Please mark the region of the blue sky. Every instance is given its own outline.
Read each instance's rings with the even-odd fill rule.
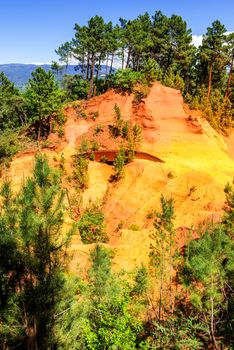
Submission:
[[[205,33],[207,27],[211,25],[212,21],[219,19],[226,27],[228,31],[234,31],[234,0],[120,0],[39,0],[0,0],[0,63],[24,63],[49,62],[58,59],[54,51],[60,44],[72,39],[74,33],[73,29],[75,23],[86,24],[89,18],[97,14],[103,16],[106,21],[112,20],[115,24],[120,16],[127,19],[136,18],[138,14],[141,14],[147,11],[152,15],[156,10],[160,10],[168,16],[174,13],[182,16],[192,30],[192,33],[199,36]]]

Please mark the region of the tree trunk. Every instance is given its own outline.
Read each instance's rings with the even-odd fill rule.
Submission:
[[[96,94],[96,89],[98,82],[99,73],[101,65],[101,57],[100,55],[97,69],[96,80],[96,85],[94,89],[93,93],[94,97]]]
[[[229,74],[228,79],[226,90],[225,96],[224,99],[225,101],[228,97],[229,95],[229,91],[232,75],[233,65],[234,61],[234,57],[232,57],[232,61],[231,62]]]
[[[124,57],[125,59],[124,51],[124,47],[122,50],[122,69],[124,69]]]
[[[112,55],[110,69],[110,75],[112,72],[113,65],[114,57],[114,52],[112,52]]]
[[[85,81],[85,63],[84,65],[85,61],[85,56],[83,52],[82,58],[81,69],[82,73],[82,77]]]
[[[217,345],[215,336],[214,321],[214,301],[212,295],[210,299],[211,305],[211,319],[210,323],[211,333],[212,340],[214,347],[215,350],[218,350],[218,346]],[[213,275],[212,278],[211,284],[212,288],[212,293],[213,291],[213,286],[214,282],[213,279]]]
[[[86,79],[87,83],[89,80],[89,76],[90,62],[89,64],[90,58],[88,53],[87,57],[87,61],[86,74]]]
[[[139,67],[140,57],[138,53],[136,61],[136,70],[139,71]]]
[[[211,61],[209,68],[209,77],[208,86],[208,90],[207,99],[210,100],[211,90],[212,80],[212,76],[213,64]]]
[[[130,61],[131,49],[132,48],[129,48],[128,53],[126,65],[126,68],[129,68]]]
[[[94,56],[93,58],[92,56],[91,71],[90,84],[90,88],[88,93],[88,97],[86,98],[90,99],[91,98],[93,94],[93,90],[94,76],[95,60]]]
[[[105,72],[104,81],[104,85],[106,85],[106,81],[108,66],[108,55],[107,53],[106,64]]]

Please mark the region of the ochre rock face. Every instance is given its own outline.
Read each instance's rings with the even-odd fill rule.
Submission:
[[[77,116],[76,110],[71,106],[66,109],[67,120],[64,127],[65,136],[60,143],[55,150],[51,149],[46,151],[51,164],[57,167],[62,153],[65,160],[66,175],[63,180],[64,184],[72,194],[74,190],[66,182],[66,176],[72,173],[72,157],[81,143],[82,138],[95,139],[101,144],[101,149],[118,149],[122,140],[109,138],[108,125],[112,123],[115,115],[114,109],[115,103],[119,106],[124,120],[139,124],[142,128],[142,140],[140,150],[161,159],[166,163],[157,163],[147,160],[138,159],[126,166],[124,176],[118,183],[109,183],[109,178],[113,171],[110,165],[94,162],[89,162],[89,187],[83,192],[81,204],[84,208],[94,201],[101,203],[105,215],[107,232],[109,237],[109,242],[107,246],[111,246],[115,251],[114,265],[116,269],[125,269],[130,270],[143,262],[148,263],[148,258],[150,242],[150,233],[153,228],[153,220],[149,214],[160,209],[160,198],[162,194],[168,198],[174,198],[175,208],[175,216],[174,223],[178,231],[177,241],[179,246],[183,246],[188,228],[192,227],[196,229],[201,223],[220,220],[225,199],[223,190],[226,183],[231,181],[234,176],[233,143],[233,138],[226,140],[210,127],[211,126],[194,111],[185,112],[181,92],[155,83],[152,87],[148,96],[137,105],[133,101],[133,95],[120,95],[112,91],[82,103],[87,115],[98,112],[96,120],[89,118],[85,120]],[[32,151],[32,154],[23,154],[16,156],[11,165],[8,175],[12,180],[13,185],[17,191],[23,179],[30,174],[34,155]],[[72,268],[76,269],[77,263],[84,267],[88,265],[88,257],[93,245],[86,246],[81,243],[79,233],[74,236],[70,249],[73,253]],[[102,126],[102,131],[94,137],[94,131],[97,126]],[[68,218],[67,226],[71,225]]]

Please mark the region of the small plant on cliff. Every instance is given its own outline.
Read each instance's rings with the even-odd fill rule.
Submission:
[[[76,182],[79,189],[84,189],[87,187],[88,181],[88,161],[85,157],[84,155],[79,153],[80,154],[77,154],[75,158],[74,165],[75,168],[73,174],[73,178]]]
[[[155,229],[152,234],[153,242],[150,247],[150,252],[151,264],[153,268],[155,275],[159,282],[158,318],[159,322],[164,318],[165,314],[169,312],[173,313],[174,302],[173,295],[173,286],[172,281],[174,262],[174,241],[175,233],[173,223],[172,221],[174,216],[174,204],[172,199],[167,200],[163,195],[161,198],[161,205],[162,209],[161,212],[156,212],[155,215],[154,225]]]
[[[126,162],[125,148],[121,147],[117,155],[113,164],[114,165],[114,169],[115,173],[110,177],[110,180],[111,182],[120,180],[123,176],[124,172],[124,166]]]
[[[100,209],[95,205],[92,205],[90,208],[86,209],[86,210],[82,216],[78,224],[78,226],[81,238],[83,243],[86,244],[101,242],[107,242],[107,238],[105,230],[104,219],[104,215]]]
[[[115,115],[114,125],[109,125],[109,131],[111,136],[115,138],[118,138],[116,137],[121,136],[121,134],[123,126],[123,120],[119,106],[116,103],[114,107]]]

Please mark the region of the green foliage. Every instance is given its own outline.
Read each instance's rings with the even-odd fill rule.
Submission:
[[[174,204],[172,199],[168,200],[162,196],[161,199],[161,212],[156,212],[155,217],[154,224],[155,230],[152,234],[153,242],[150,247],[150,256],[151,264],[153,271],[155,275],[158,280],[159,285],[159,289],[158,316],[159,322],[163,319],[163,315],[167,314],[173,310],[174,301],[173,298],[173,286],[172,284],[173,270],[175,263],[175,252],[174,241],[175,233],[173,224],[174,212]]]
[[[82,155],[87,152],[89,151],[89,142],[86,138],[82,138],[79,150],[80,154]]]
[[[67,235],[60,235],[63,224],[63,202],[64,194],[62,190],[59,176],[49,168],[47,160],[44,156],[39,155],[36,159],[33,176],[27,179],[17,196],[12,195],[9,182],[4,183],[1,193],[0,240],[1,277],[0,290],[0,324],[4,326],[0,328],[0,340],[1,348],[5,349],[17,347],[20,343],[22,349],[31,344],[32,348],[50,349],[52,344],[57,344],[54,335],[54,312],[56,303],[60,300],[63,281],[63,272],[65,268],[65,248],[69,241],[71,232]]]
[[[70,101],[74,101],[82,99],[87,99],[89,88],[89,84],[79,75],[65,75],[62,82],[62,86],[65,91],[65,96],[66,100]]]
[[[148,342],[150,345],[149,349],[155,350],[158,349],[189,350],[197,350],[203,348],[203,342],[196,335],[203,330],[202,325],[198,322],[196,318],[189,317],[185,317],[182,313],[172,318],[168,318],[160,323],[153,321],[151,328],[150,337],[148,338]]]
[[[183,93],[184,87],[185,85],[183,79],[179,76],[178,72],[176,75],[174,72],[173,68],[171,67],[170,66],[167,70],[163,79],[163,84],[169,87],[177,89],[182,91]]]
[[[195,309],[201,320],[204,320],[207,327],[207,337],[210,335],[214,347],[218,346],[216,337],[218,330],[222,327],[222,323],[228,323],[231,328],[233,320],[223,318],[223,314],[228,308],[228,291],[230,287],[228,282],[230,271],[233,271],[234,259],[233,250],[234,246],[233,242],[223,229],[223,227],[219,226],[207,232],[200,239],[195,241],[191,241],[186,251],[186,257],[184,271],[184,282],[189,288],[191,301]]]
[[[123,176],[124,172],[124,167],[126,160],[125,149],[121,147],[114,161],[113,166],[115,173],[111,176],[110,181],[116,181],[120,180]]]
[[[234,186],[228,183],[225,187],[224,191],[226,196],[226,204],[222,222],[225,226],[225,228],[229,236],[233,239],[234,237]]]
[[[64,311],[61,315],[57,326],[61,337],[62,343],[58,349],[83,349],[92,350],[115,349],[131,350],[138,348],[138,335],[142,330],[142,324],[130,311],[130,304],[129,291],[125,284],[115,275],[111,272],[111,253],[97,244],[91,255],[92,265],[88,274],[88,285],[86,282],[86,289],[80,292],[81,296],[79,304],[73,299],[71,307],[64,305]]]
[[[25,125],[27,122],[25,107],[25,101],[23,97],[20,93],[2,72],[0,74],[0,130],[5,130],[9,128],[16,128]]]
[[[108,159],[105,155],[101,157],[100,162],[103,163],[108,163]]]
[[[144,79],[145,84],[149,86],[150,85],[155,81],[161,81],[162,77],[162,70],[160,69],[158,64],[155,59],[149,58],[146,62],[146,63],[143,69],[142,68],[142,72]]]
[[[95,140],[95,139],[91,141],[91,146],[90,149],[91,147],[91,151],[97,151],[100,147],[100,145],[97,140]]]
[[[139,231],[140,229],[140,227],[136,224],[131,224],[128,229],[134,231]]]
[[[105,242],[107,241],[107,237],[105,232],[104,217],[103,213],[101,211],[97,206],[93,205],[90,208],[86,209],[84,213],[79,221],[78,226],[81,238],[83,243],[86,244],[101,242]]]
[[[231,129],[233,126],[233,119],[234,111],[233,106],[230,100],[224,98],[220,90],[216,89],[213,90],[210,97],[210,100],[207,99],[207,90],[203,85],[198,91],[196,96],[189,97],[188,101],[191,108],[195,109],[199,109],[203,111],[203,114],[215,130],[220,131],[226,135],[230,133]]]
[[[28,143],[29,143],[29,139],[25,136],[23,130],[17,130],[13,131],[7,130],[8,131],[0,132],[0,164],[3,163],[8,163],[13,157],[16,153],[25,148]]]
[[[34,128],[34,132],[37,133],[38,139],[42,136],[46,136],[50,131],[52,125],[52,121],[56,120],[56,116],[59,111],[61,107],[62,97],[62,93],[56,84],[53,74],[50,70],[47,74],[40,66],[32,74],[32,78],[30,79],[26,89],[25,96],[27,104],[28,121],[31,123]]]
[[[94,128],[93,136],[97,136],[98,135],[104,131],[103,128],[104,127],[100,124],[98,125]]]
[[[88,183],[88,161],[86,157],[83,153],[78,153],[75,157],[74,164],[74,168],[73,177],[79,189],[84,189],[87,187]]]
[[[127,69],[121,70],[117,70],[114,75],[110,78],[110,85],[119,92],[128,93],[132,93],[136,84],[141,83],[142,79],[142,76],[140,72],[136,72],[129,68]]]
[[[147,291],[149,286],[149,281],[147,268],[143,265],[141,265],[141,267],[137,269],[134,282],[134,285],[132,289],[132,293],[135,295],[140,296],[144,295]]]
[[[124,124],[120,109],[118,105],[116,103],[114,107],[115,115],[115,121],[114,119],[115,124],[113,125],[109,125],[109,131],[111,136],[115,138],[121,136],[123,125]],[[125,127],[126,129],[126,124]]]

